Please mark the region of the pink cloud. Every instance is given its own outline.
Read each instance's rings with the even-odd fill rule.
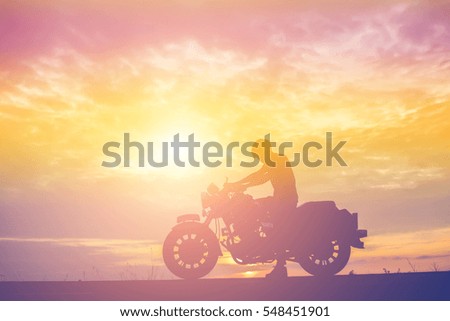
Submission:
[[[420,3],[409,7],[401,14],[398,17],[400,25],[400,35],[406,40],[419,45],[427,45],[431,47],[436,46],[436,47],[447,48],[450,46],[450,3],[440,2],[431,4],[429,3]]]

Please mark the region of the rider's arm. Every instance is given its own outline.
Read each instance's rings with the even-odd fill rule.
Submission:
[[[266,165],[263,165],[259,170],[251,174],[246,177],[235,183],[236,184],[246,187],[250,187],[260,185],[266,183],[270,178],[268,169]]]

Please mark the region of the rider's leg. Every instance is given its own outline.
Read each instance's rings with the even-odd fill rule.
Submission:
[[[275,277],[279,278],[282,277],[287,277],[286,260],[286,244],[288,244],[286,237],[289,233],[290,225],[290,218],[296,206],[296,202],[277,202],[272,210],[272,214],[274,224],[274,228],[273,232],[272,243],[275,253],[276,264],[272,272],[271,272],[265,276],[270,278]]]
[[[283,237],[285,232],[285,230],[283,234],[284,224],[279,221],[274,224],[274,235],[272,235],[272,244],[275,254],[276,263],[274,269],[270,273],[265,276],[268,278],[283,278],[287,277],[286,258],[286,254],[285,245],[283,241]]]
[[[277,254],[276,264],[274,268],[270,273],[266,274],[266,278],[285,278],[288,276],[287,271],[286,265],[286,261],[285,257],[279,258]]]

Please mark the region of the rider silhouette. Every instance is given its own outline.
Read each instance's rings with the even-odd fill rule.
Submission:
[[[277,262],[272,272],[265,276],[270,278],[277,277],[287,277],[286,260],[286,251],[283,242],[283,234],[286,230],[288,222],[288,216],[293,212],[297,205],[298,199],[294,174],[292,169],[286,156],[275,153],[271,149],[271,143],[267,140],[259,140],[253,145],[252,154],[261,161],[263,165],[260,169],[244,178],[234,183],[228,183],[229,188],[246,188],[263,184],[270,180],[273,187],[273,196],[256,200],[270,213],[274,227],[272,234],[269,239],[273,244]]]

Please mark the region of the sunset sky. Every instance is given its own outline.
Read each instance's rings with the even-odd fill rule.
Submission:
[[[201,212],[200,194],[211,181],[221,186],[227,176],[232,182],[253,171],[234,162],[233,167],[199,168],[104,167],[103,143],[122,140],[125,132],[140,143],[170,141],[177,132],[185,138],[192,132],[201,143],[214,140],[223,143],[253,141],[269,133],[276,142],[292,141],[296,147],[313,140],[324,143],[326,132],[333,132],[333,139],[347,141],[341,152],[348,166],[308,168],[304,166],[294,167],[300,203],[313,200],[335,200],[338,206],[360,214],[360,227],[370,230],[365,250],[355,250],[343,273],[383,273],[383,267],[392,272],[418,270],[450,270],[450,3],[441,1],[206,1],[125,1],[32,1],[0,3],[0,277],[7,280],[172,278],[162,265],[160,246],[179,214]],[[237,267],[225,256],[210,276],[250,277],[259,275],[272,266]],[[256,197],[271,194],[270,184],[247,191]],[[291,275],[304,274],[299,267],[289,265]]]

